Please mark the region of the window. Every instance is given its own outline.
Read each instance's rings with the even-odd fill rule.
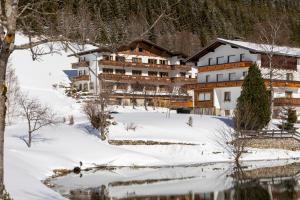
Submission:
[[[208,58],[208,65],[212,65],[212,62],[213,58]]]
[[[217,82],[223,81],[223,74],[217,74]]]
[[[168,72],[159,72],[159,76],[162,77],[168,77]]]
[[[116,89],[119,90],[127,90],[128,88],[128,84],[126,83],[117,83],[116,85]]]
[[[224,102],[230,102],[231,100],[231,92],[224,92]]]
[[[166,65],[166,60],[160,60],[159,63],[163,65]]]
[[[94,83],[92,82],[90,82],[90,90],[93,90],[94,88]]]
[[[186,76],[186,72],[180,72],[180,76],[183,77],[185,77]]]
[[[148,76],[157,76],[158,73],[154,71],[148,71]]]
[[[83,91],[88,91],[88,83],[84,83],[83,86]]]
[[[117,69],[115,70],[116,74],[125,74],[125,69]]]
[[[138,70],[132,70],[132,75],[138,75],[138,76],[142,75],[142,71]]]
[[[207,101],[211,100],[211,93],[207,92],[201,92],[203,93],[199,93],[199,98],[198,96],[199,101]]]
[[[139,48],[139,52],[143,52],[143,48]]]
[[[223,60],[224,56],[220,56],[222,57],[217,57],[216,60],[216,64],[221,64],[222,62],[222,58]]]
[[[210,76],[211,75],[206,75],[205,78],[205,82],[209,82]]]
[[[108,55],[103,55],[103,60],[113,60],[113,57]]]
[[[133,52],[134,52],[134,48],[132,47],[130,47],[130,51]]]
[[[109,74],[113,74],[113,69],[107,68],[103,68],[103,73]]]
[[[141,58],[133,57],[132,60],[132,62],[137,63],[142,63],[142,59]]]
[[[293,73],[287,73],[286,76],[286,80],[291,81],[293,80]]]
[[[230,110],[225,110],[225,116],[230,116]]]
[[[248,73],[248,71],[244,71],[243,73],[243,77],[246,77]]]
[[[246,54],[240,54],[240,61],[244,61],[245,55]]]
[[[229,73],[229,80],[235,80],[236,78],[236,73]]]
[[[178,61],[180,62],[180,65],[185,65],[186,63],[182,60]]]
[[[116,61],[125,62],[125,57],[123,56],[116,56]]]
[[[78,76],[81,76],[82,75],[82,71],[78,71]]]
[[[292,98],[292,91],[285,91],[285,97],[290,98]]]
[[[234,61],[234,56],[236,55],[228,55],[227,59],[227,63],[230,63]]]
[[[157,64],[157,60],[155,59],[148,59],[148,63],[151,64]]]

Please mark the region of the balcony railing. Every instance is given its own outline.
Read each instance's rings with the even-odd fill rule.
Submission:
[[[74,77],[73,76],[73,81],[76,81],[74,82],[79,81],[89,81],[89,75],[82,75]]]
[[[172,82],[179,83],[184,83],[189,84],[196,83],[197,81],[197,79],[195,78],[179,77],[173,77],[171,78]]]
[[[100,60],[99,63],[99,65],[117,66],[122,67],[130,67],[141,68],[158,69],[167,70],[171,70],[171,66],[170,65],[156,64],[143,63],[127,62],[107,60]]]
[[[80,67],[88,67],[89,65],[89,61],[80,61],[76,63],[72,63],[72,69],[76,69]]]
[[[145,76],[138,76],[130,75],[112,74],[107,74],[103,73],[99,75],[99,76],[105,80],[117,81],[136,82],[144,82],[151,83],[155,82],[164,83],[168,84],[171,83],[171,79],[168,77],[163,77]]]
[[[229,69],[240,68],[250,67],[252,63],[251,61],[242,61],[240,62],[236,62],[220,64],[210,65],[205,66],[201,66],[198,68],[198,72],[204,72],[213,71]]]
[[[171,69],[174,70],[186,71],[190,71],[191,69],[191,65],[171,65]]]
[[[274,98],[274,106],[300,106],[300,98],[293,98],[284,97],[280,98]]]
[[[170,107],[175,108],[192,108],[193,106],[193,102],[191,101],[173,101],[170,103]]]
[[[195,101],[195,107],[200,108],[210,108],[214,107],[213,102],[212,100],[207,100],[209,101]]]

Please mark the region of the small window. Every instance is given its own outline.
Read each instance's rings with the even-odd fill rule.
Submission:
[[[132,46],[130,49],[131,52],[134,52],[134,48]]]
[[[94,88],[94,83],[92,82],[90,82],[90,90],[93,90]]]
[[[210,80],[210,75],[206,75],[205,78],[205,82],[209,82]]]
[[[208,58],[208,65],[212,65],[212,62],[213,58]]]
[[[132,60],[132,62],[137,63],[142,63],[142,59],[141,58],[133,57]]]
[[[159,76],[162,77],[168,77],[168,72],[159,72]]]
[[[182,60],[178,61],[180,62],[180,65],[185,65],[186,63]]]
[[[139,52],[143,52],[143,48],[139,48]]]
[[[157,60],[155,59],[148,59],[148,63],[151,64],[157,64]]]
[[[234,61],[234,55],[228,55],[227,59],[227,63],[230,63]]]
[[[216,60],[216,64],[222,64],[222,59],[223,61],[224,56],[220,56],[222,57],[217,57]]]
[[[231,92],[224,92],[224,102],[230,102],[231,100]]]
[[[158,62],[162,65],[166,65],[166,60],[161,60]]]
[[[157,76],[158,73],[154,71],[148,71],[148,76]]]
[[[207,101],[211,100],[211,93],[207,92],[202,92],[200,93],[199,94],[199,98],[198,96],[199,101]]]
[[[132,75],[138,75],[138,76],[142,75],[142,71],[138,70],[132,70]]]
[[[293,73],[287,73],[286,76],[286,80],[291,81],[293,81]]]
[[[245,54],[240,54],[240,61],[244,61],[245,57]]]
[[[183,77],[185,77],[186,76],[186,72],[180,72],[180,76]]]
[[[236,78],[236,73],[229,73],[229,80],[235,80]]]
[[[125,69],[116,69],[115,73],[116,71],[116,74],[125,74]]]
[[[223,74],[217,74],[217,82],[223,81]]]
[[[248,73],[248,71],[244,71],[243,73],[243,77],[246,77]]]
[[[285,97],[288,98],[292,98],[292,92],[290,91],[285,91]]]
[[[113,69],[109,68],[103,68],[103,73],[109,74],[113,74]]]

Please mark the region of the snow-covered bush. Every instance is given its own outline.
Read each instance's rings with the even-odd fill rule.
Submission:
[[[188,120],[187,124],[191,127],[193,126],[193,119],[191,115]]]

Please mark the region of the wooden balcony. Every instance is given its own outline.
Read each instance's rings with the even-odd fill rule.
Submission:
[[[195,107],[200,108],[213,108],[214,107],[213,102],[212,100],[207,100],[209,101],[195,101]]]
[[[81,75],[79,76],[73,77],[73,80],[74,82],[79,81],[89,81],[89,75]]]
[[[173,77],[171,78],[172,82],[177,83],[182,83],[189,84],[196,83],[197,81],[197,79],[195,78],[179,77]]]
[[[171,65],[171,69],[173,70],[186,71],[190,71],[192,67],[191,65]]]
[[[100,60],[99,63],[99,65],[111,66],[126,67],[142,68],[155,69],[167,70],[171,70],[171,66],[170,65],[156,64],[143,63],[127,62],[118,61],[106,60]]]
[[[89,65],[89,61],[80,61],[76,63],[72,63],[72,69],[76,69],[80,67],[88,67]]]
[[[169,84],[171,83],[171,79],[168,77],[163,77],[145,76],[137,76],[131,75],[113,74],[107,74],[103,73],[99,75],[102,79],[111,81],[128,82],[132,82],[149,83],[160,83]]]
[[[170,107],[175,108],[192,108],[193,106],[193,102],[191,101],[173,101],[170,103]]]
[[[280,98],[274,98],[274,106],[296,106],[294,107],[300,106],[300,98],[293,98],[284,97]]]
[[[213,65],[201,66],[198,68],[198,72],[206,72],[213,71],[224,70],[228,69],[243,68],[250,67],[252,63],[251,61],[242,61],[240,62],[236,62],[220,64]]]

